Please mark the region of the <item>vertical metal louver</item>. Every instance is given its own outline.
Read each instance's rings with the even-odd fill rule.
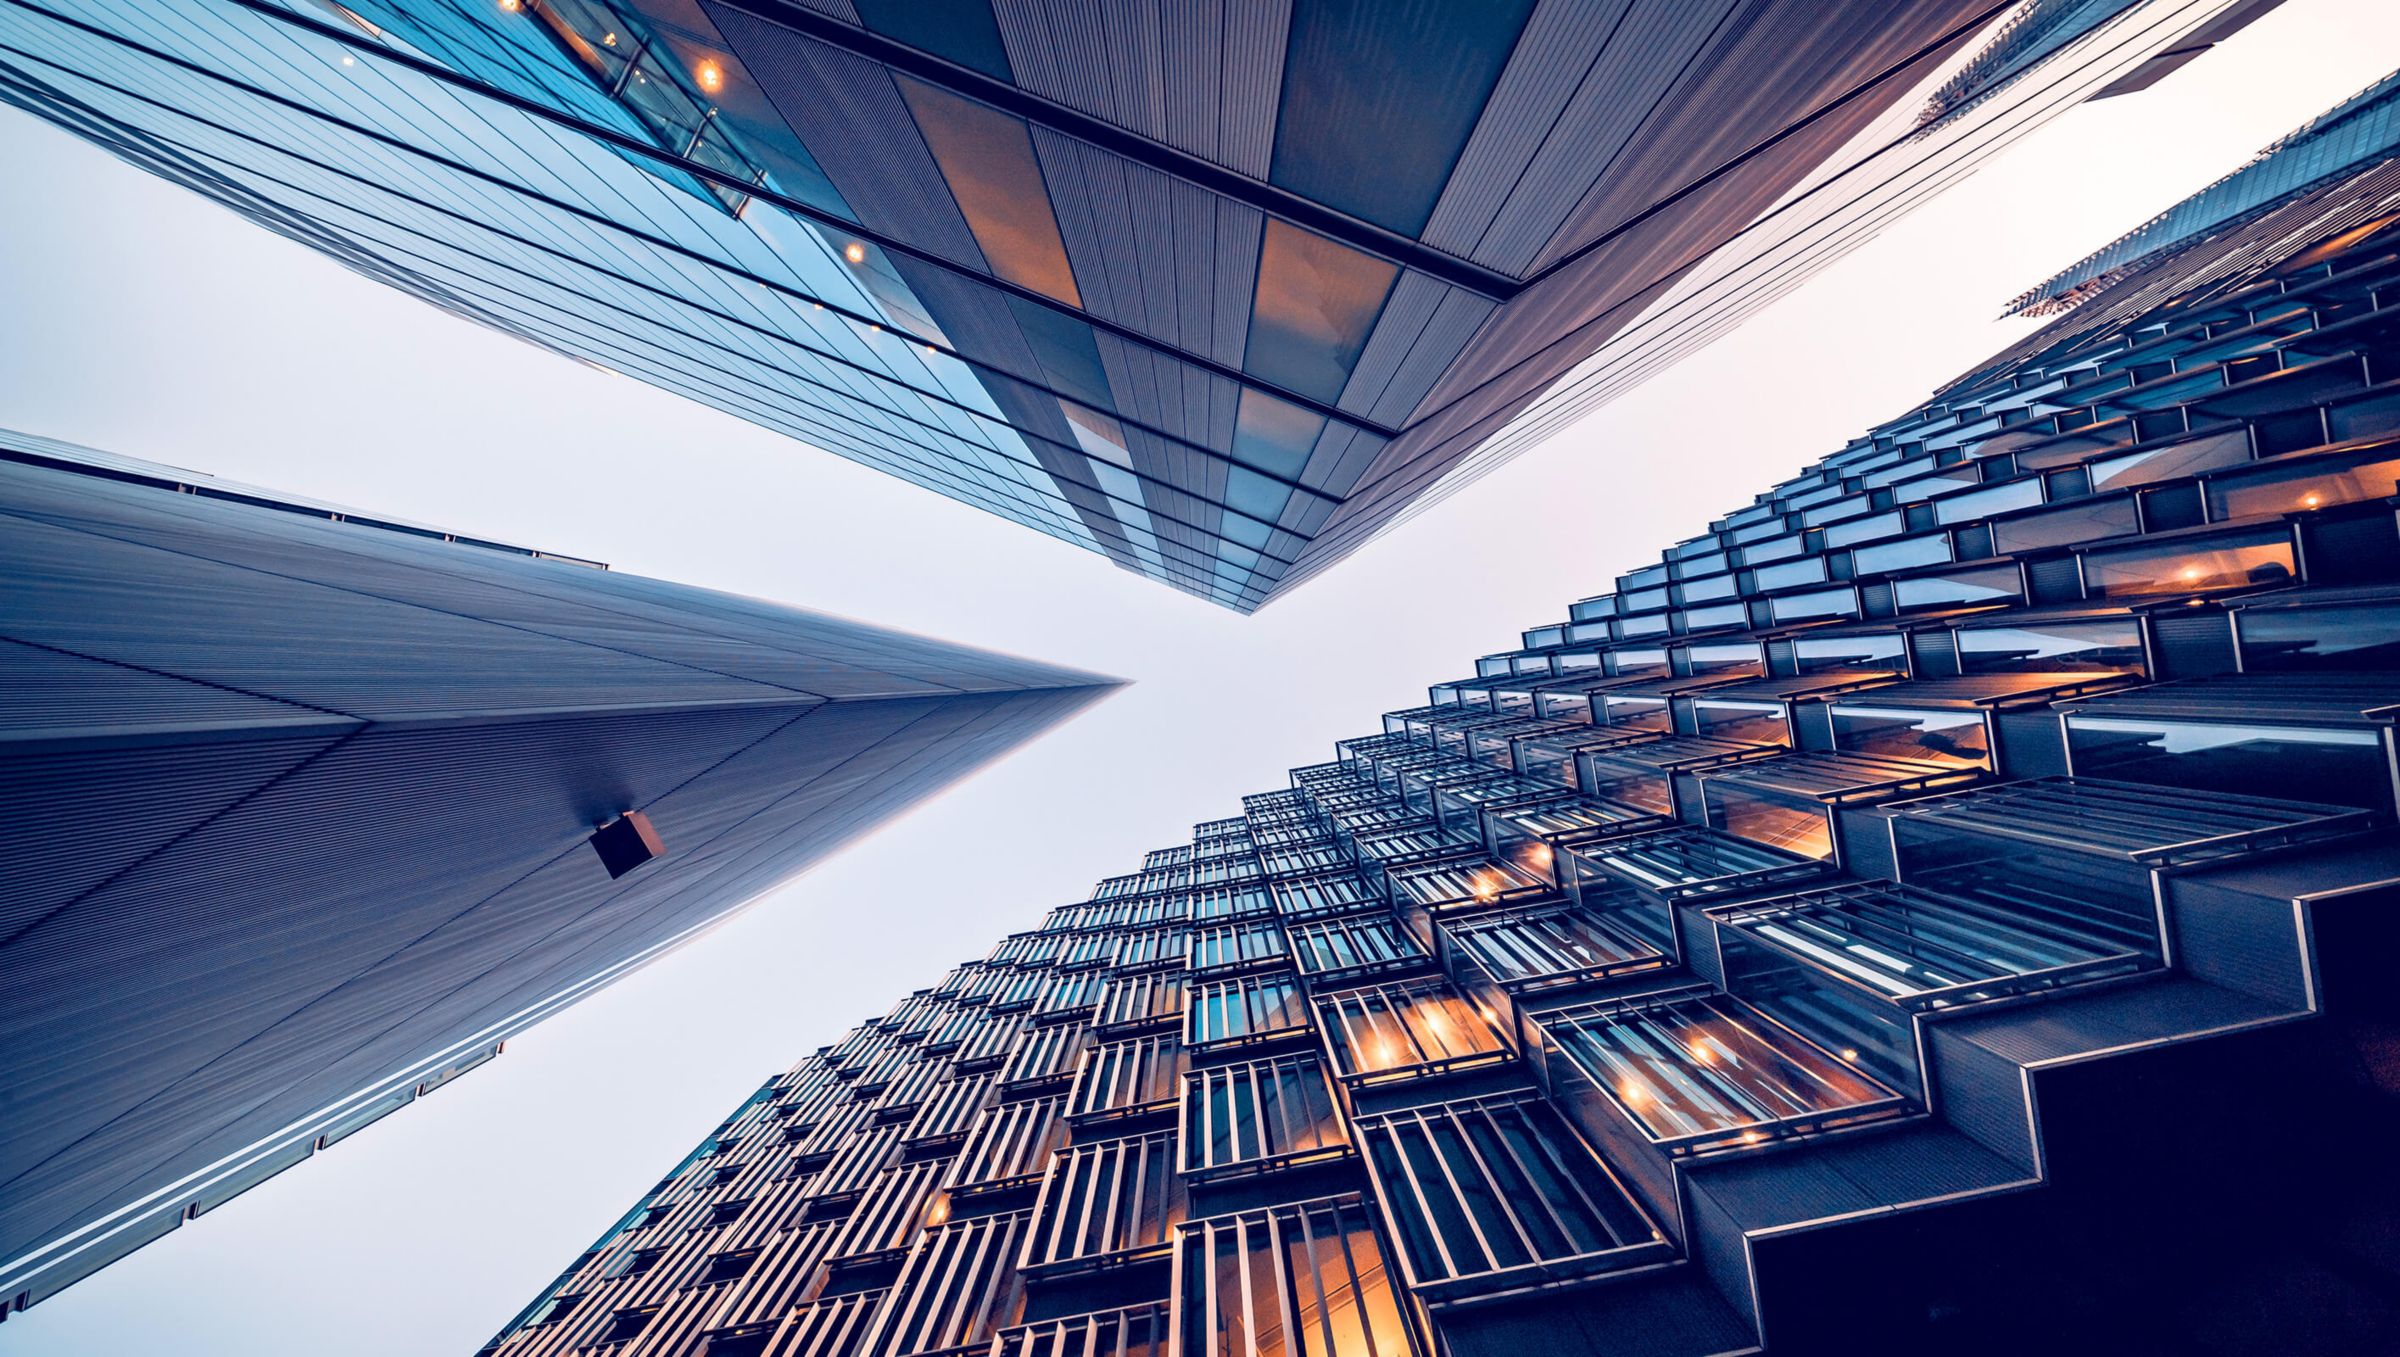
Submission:
[[[1444,979],[1428,978],[1321,994],[1315,1001],[1338,1074],[1351,1083],[1368,1084],[1412,1078],[1511,1059],[1512,1051],[1493,1016],[1458,994]]]
[[[1186,1211],[1184,1180],[1177,1171],[1175,1133],[1161,1130],[1138,1136],[1076,1146],[1055,1156],[1035,1203],[1023,1267],[1061,1270],[1132,1262],[1163,1255]]]
[[[1349,1139],[1320,1062],[1311,1055],[1295,1055],[1193,1071],[1187,1078],[1180,1127],[1183,1172],[1199,1180],[1241,1173],[1257,1173],[1349,1154]]]
[[[1179,1237],[1174,1312],[1180,1325],[1180,1357],[1413,1357],[1419,1350],[1413,1315],[1395,1288],[1368,1210],[1357,1197],[1346,1197],[1187,1222]]]
[[[1067,1098],[1066,1111],[1071,1123],[1079,1125],[1146,1117],[1174,1108],[1188,1063],[1180,1041],[1173,1035],[1163,1034],[1098,1045],[1085,1053]]]
[[[1231,1047],[1278,1039],[1310,1028],[1308,1006],[1296,979],[1285,972],[1193,985],[1187,1017],[1186,1044],[1196,1050]]]
[[[1537,1095],[1511,1094],[1360,1117],[1354,1127],[1412,1288],[1429,1303],[1505,1292],[1621,1270],[1671,1257],[1674,1249],[1598,1158]]]
[[[1169,1357],[1172,1340],[1170,1309],[1165,1302],[1069,1317],[1004,1330],[997,1339],[991,1357]]]
[[[862,1349],[863,1357],[916,1357],[983,1347],[1021,1315],[1023,1291],[1016,1266],[1030,1212],[1018,1211],[947,1223],[928,1230],[908,1255]]]
[[[1063,1139],[1063,1122],[1059,1119],[1064,1097],[1056,1096],[994,1106],[982,1113],[964,1141],[941,1185],[945,1190],[961,1195],[995,1192],[1028,1184],[1043,1171],[1049,1154]]]

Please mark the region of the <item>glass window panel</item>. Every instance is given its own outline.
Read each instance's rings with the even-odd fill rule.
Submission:
[[[1289,479],[1298,479],[1326,423],[1324,417],[1253,388],[1244,388],[1239,403],[1233,449],[1235,456],[1252,466]]]
[[[1830,710],[1835,749],[1931,761],[1953,766],[1989,767],[1988,732],[1981,712],[1834,704]]]
[[[2085,556],[2083,564],[2087,596],[2099,598],[2150,595],[2290,582],[2296,575],[2296,563],[2290,535],[2278,530],[2271,534],[2189,547],[2158,547]]]
[[[1025,124],[1010,115],[903,76],[893,76],[989,264],[999,277],[1067,304],[1082,305]]]
[[[2392,804],[2392,778],[2376,732],[2255,723],[2209,723],[2160,719],[2108,718],[2077,713],[2066,718],[2071,761],[2076,775],[2313,802],[2379,808]]]
[[[1244,371],[1325,402],[1338,398],[1398,275],[1397,266],[1301,228],[1270,217],[1263,236]]]

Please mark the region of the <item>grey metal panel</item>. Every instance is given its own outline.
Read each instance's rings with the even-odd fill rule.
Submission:
[[[1367,412],[1369,418],[1388,426],[1399,426],[1413,418],[1436,382],[1499,309],[1495,304],[1454,288],[1443,297],[1412,348],[1393,373],[1392,379]]]
[[[1437,280],[1413,270],[1402,270],[1336,402],[1345,410],[1365,411],[1371,408],[1389,384],[1396,369],[1412,350],[1448,289]]]
[[[1699,3],[1636,6],[1599,55],[1524,170],[1522,178],[1468,254],[1477,261],[1517,274],[1530,269],[1570,218],[1623,218],[1651,185],[1620,184],[1613,175],[1595,181],[1593,166],[1613,167],[1684,73],[1689,62],[1741,0],[1703,0]]]
[[[2036,1165],[2020,1064],[1942,1023],[1931,1028],[1929,1074],[1943,1118],[1949,1125],[2029,1173]]]
[[[2291,898],[2258,893],[2201,879],[2169,878],[2166,884],[2169,915],[2178,967],[2199,979],[2248,994],[2276,1006],[2296,1010],[2306,1007],[2310,1000],[2296,906]]]
[[[198,743],[153,743],[133,748],[89,747],[53,752],[11,750],[0,757],[0,807],[7,808],[9,850],[0,856],[0,949],[23,928],[186,833],[333,744],[339,733],[261,731],[240,738]]]
[[[0,639],[0,749],[12,741],[39,739],[50,745],[68,739],[170,740],[206,731],[282,725],[299,728],[316,725],[344,728],[357,723],[295,704],[51,649]]]
[[[1473,256],[1491,222],[1519,190],[1528,164],[1559,128],[1571,98],[1587,88],[1587,75],[1632,6],[1632,0],[1603,0],[1599,3],[1547,0],[1534,10],[1421,235],[1424,243],[1461,256]]]
[[[1091,700],[1089,677],[681,586],[367,526],[14,464],[0,467],[0,548],[12,586],[0,603],[0,681],[40,700],[0,704],[0,802],[42,841],[0,866],[10,907],[0,945],[0,1257],[15,1256],[227,1155],[300,1127],[474,1035],[487,1042],[738,906],[868,827]],[[612,881],[584,840],[594,825],[632,807],[648,812],[669,848],[659,863]],[[43,641],[117,653],[156,674],[36,648]],[[848,690],[836,703],[784,684],[802,674]],[[308,705],[247,694],[242,687],[301,694]],[[336,701],[375,719],[328,715]]]
[[[2067,773],[2065,745],[2059,717],[2046,707],[2027,711],[1995,713],[1992,718],[1997,734],[1997,761],[1999,774],[2011,778],[2026,778],[2059,775]]]
[[[1291,0],[1261,0],[1257,3],[1229,3],[1225,15],[1223,85],[1219,106],[1219,140],[1215,159],[1231,169],[1264,181],[1270,170],[1291,19]]]

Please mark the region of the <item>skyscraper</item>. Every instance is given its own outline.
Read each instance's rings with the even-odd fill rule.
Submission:
[[[767,1080],[486,1347],[490,1357],[608,1351],[616,1357],[1352,1357],[2025,1351],[2386,1353],[2400,1340],[2399,1192],[2388,1161],[2400,1100],[2391,1062],[2400,836],[2393,834],[2400,655],[2400,199],[2383,183],[2388,149],[2118,281],[2045,330],[1495,654],[1265,791]]]
[[[0,1309],[31,1303],[476,1067],[514,1033],[675,948],[846,842],[1081,709],[1114,685],[1096,677],[388,520],[22,435],[0,433],[0,842]]]
[[[1563,374],[1578,373],[1577,400],[1619,388],[1727,325],[1967,170],[1984,153],[2258,0],[2122,2],[2007,30],[2007,87],[1923,137],[1916,100],[2016,6],[1996,0],[1884,0],[1834,9],[1800,0],[1665,5],[1519,0],[1460,5],[1134,3],[1111,7],[764,0],[174,0],[12,0],[0,5],[0,97],[379,279],[479,322],[675,391],[1098,552],[1123,566],[1245,612],[1340,558],[1482,451],[1487,466],[1546,422],[1494,438]]]

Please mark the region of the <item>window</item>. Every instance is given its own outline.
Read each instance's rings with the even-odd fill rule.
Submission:
[[[1374,973],[1415,968],[1431,960],[1420,946],[1402,932],[1389,914],[1362,914],[1316,922],[1295,924],[1290,931],[1293,956],[1302,974],[1317,982],[1338,977],[1357,977]]]
[[[1672,1258],[1673,1247],[1592,1152],[1537,1095],[1513,1094],[1362,1117],[1356,1132],[1412,1288],[1432,1303],[1591,1276]]]
[[[1068,1023],[1036,1028],[1025,1036],[1004,1069],[1001,1078],[1004,1089],[1050,1083],[1063,1080],[1072,1074],[1089,1036],[1089,1029],[1079,1024]]]
[[[995,1076],[987,1072],[982,1074],[957,1075],[935,1086],[908,1125],[902,1137],[911,1151],[921,1151],[964,1135],[974,1116],[990,1100]]]
[[[1050,1154],[1062,1140],[1064,1128],[1060,1118],[1064,1097],[1054,1096],[987,1108],[969,1133],[942,1185],[955,1196],[993,1192],[1025,1184],[1041,1173]]]
[[[1188,1064],[1180,1042],[1170,1034],[1102,1044],[1086,1054],[1068,1096],[1067,1115],[1078,1124],[1144,1116],[1173,1108],[1181,1089],[1182,1076]]]
[[[1140,1136],[1075,1146],[1053,1159],[1033,1209],[1025,1266],[1053,1269],[1163,1257],[1186,1210],[1184,1183],[1175,1166],[1175,1134],[1169,1130]]]
[[[754,1249],[737,1252],[723,1253],[711,1256],[699,1279],[699,1285],[711,1285],[736,1280],[745,1275],[758,1256],[758,1251]]]
[[[1308,1029],[1307,1005],[1293,976],[1280,973],[1198,985],[1193,990],[1187,1021],[1187,1044],[1196,1050],[1236,1046],[1279,1038]]]
[[[992,1357],[1167,1357],[1171,1341],[1171,1311],[1166,1302],[1123,1309],[1068,1317],[1002,1331]]]
[[[1243,371],[1287,389],[1328,403],[1339,398],[1398,274],[1397,266],[1276,218],[1268,218],[1263,237]],[[1265,469],[1290,478],[1298,467],[1266,464]]]
[[[1319,1062],[1313,1056],[1297,1055],[1193,1071],[1187,1078],[1183,1118],[1182,1172],[1199,1180],[1239,1173],[1254,1173],[1348,1155],[1349,1142]]]
[[[1182,1019],[1187,980],[1180,972],[1151,973],[1112,976],[1104,987],[1094,1018],[1094,1028],[1103,1031],[1127,1029]]]
[[[995,276],[1071,306],[1082,305],[1026,125],[1014,116],[896,73],[893,77],[977,243]]]
[[[873,1334],[861,1350],[875,1357],[904,1357],[988,1343],[1002,1327],[1015,1323],[1023,1308],[1023,1286],[1016,1270],[1031,1213],[1019,1211],[947,1223],[927,1230],[917,1247],[911,1251],[889,1293],[893,1302],[878,1313]]]
[[[899,1165],[882,1172],[846,1216],[807,1227],[828,1231],[824,1240],[811,1240],[811,1246],[821,1248],[825,1257],[844,1261],[893,1256],[911,1246],[923,1228],[932,1222],[940,1180],[949,1166],[938,1159]]]
[[[1356,1195],[1209,1218],[1183,1225],[1177,1244],[1180,1350],[1184,1357],[1412,1357],[1417,1347],[1365,1203]]]
[[[660,1307],[650,1306],[641,1308],[620,1310],[612,1313],[607,1324],[598,1337],[598,1341],[605,1343],[629,1342],[638,1336]]]
[[[751,1203],[746,1199],[717,1203],[711,1206],[706,1223],[712,1226],[731,1224],[739,1220]]]
[[[1315,999],[1337,1074],[1356,1084],[1377,1083],[1508,1061],[1513,1053],[1492,1017],[1456,993],[1444,979],[1426,979],[1324,993]]]

